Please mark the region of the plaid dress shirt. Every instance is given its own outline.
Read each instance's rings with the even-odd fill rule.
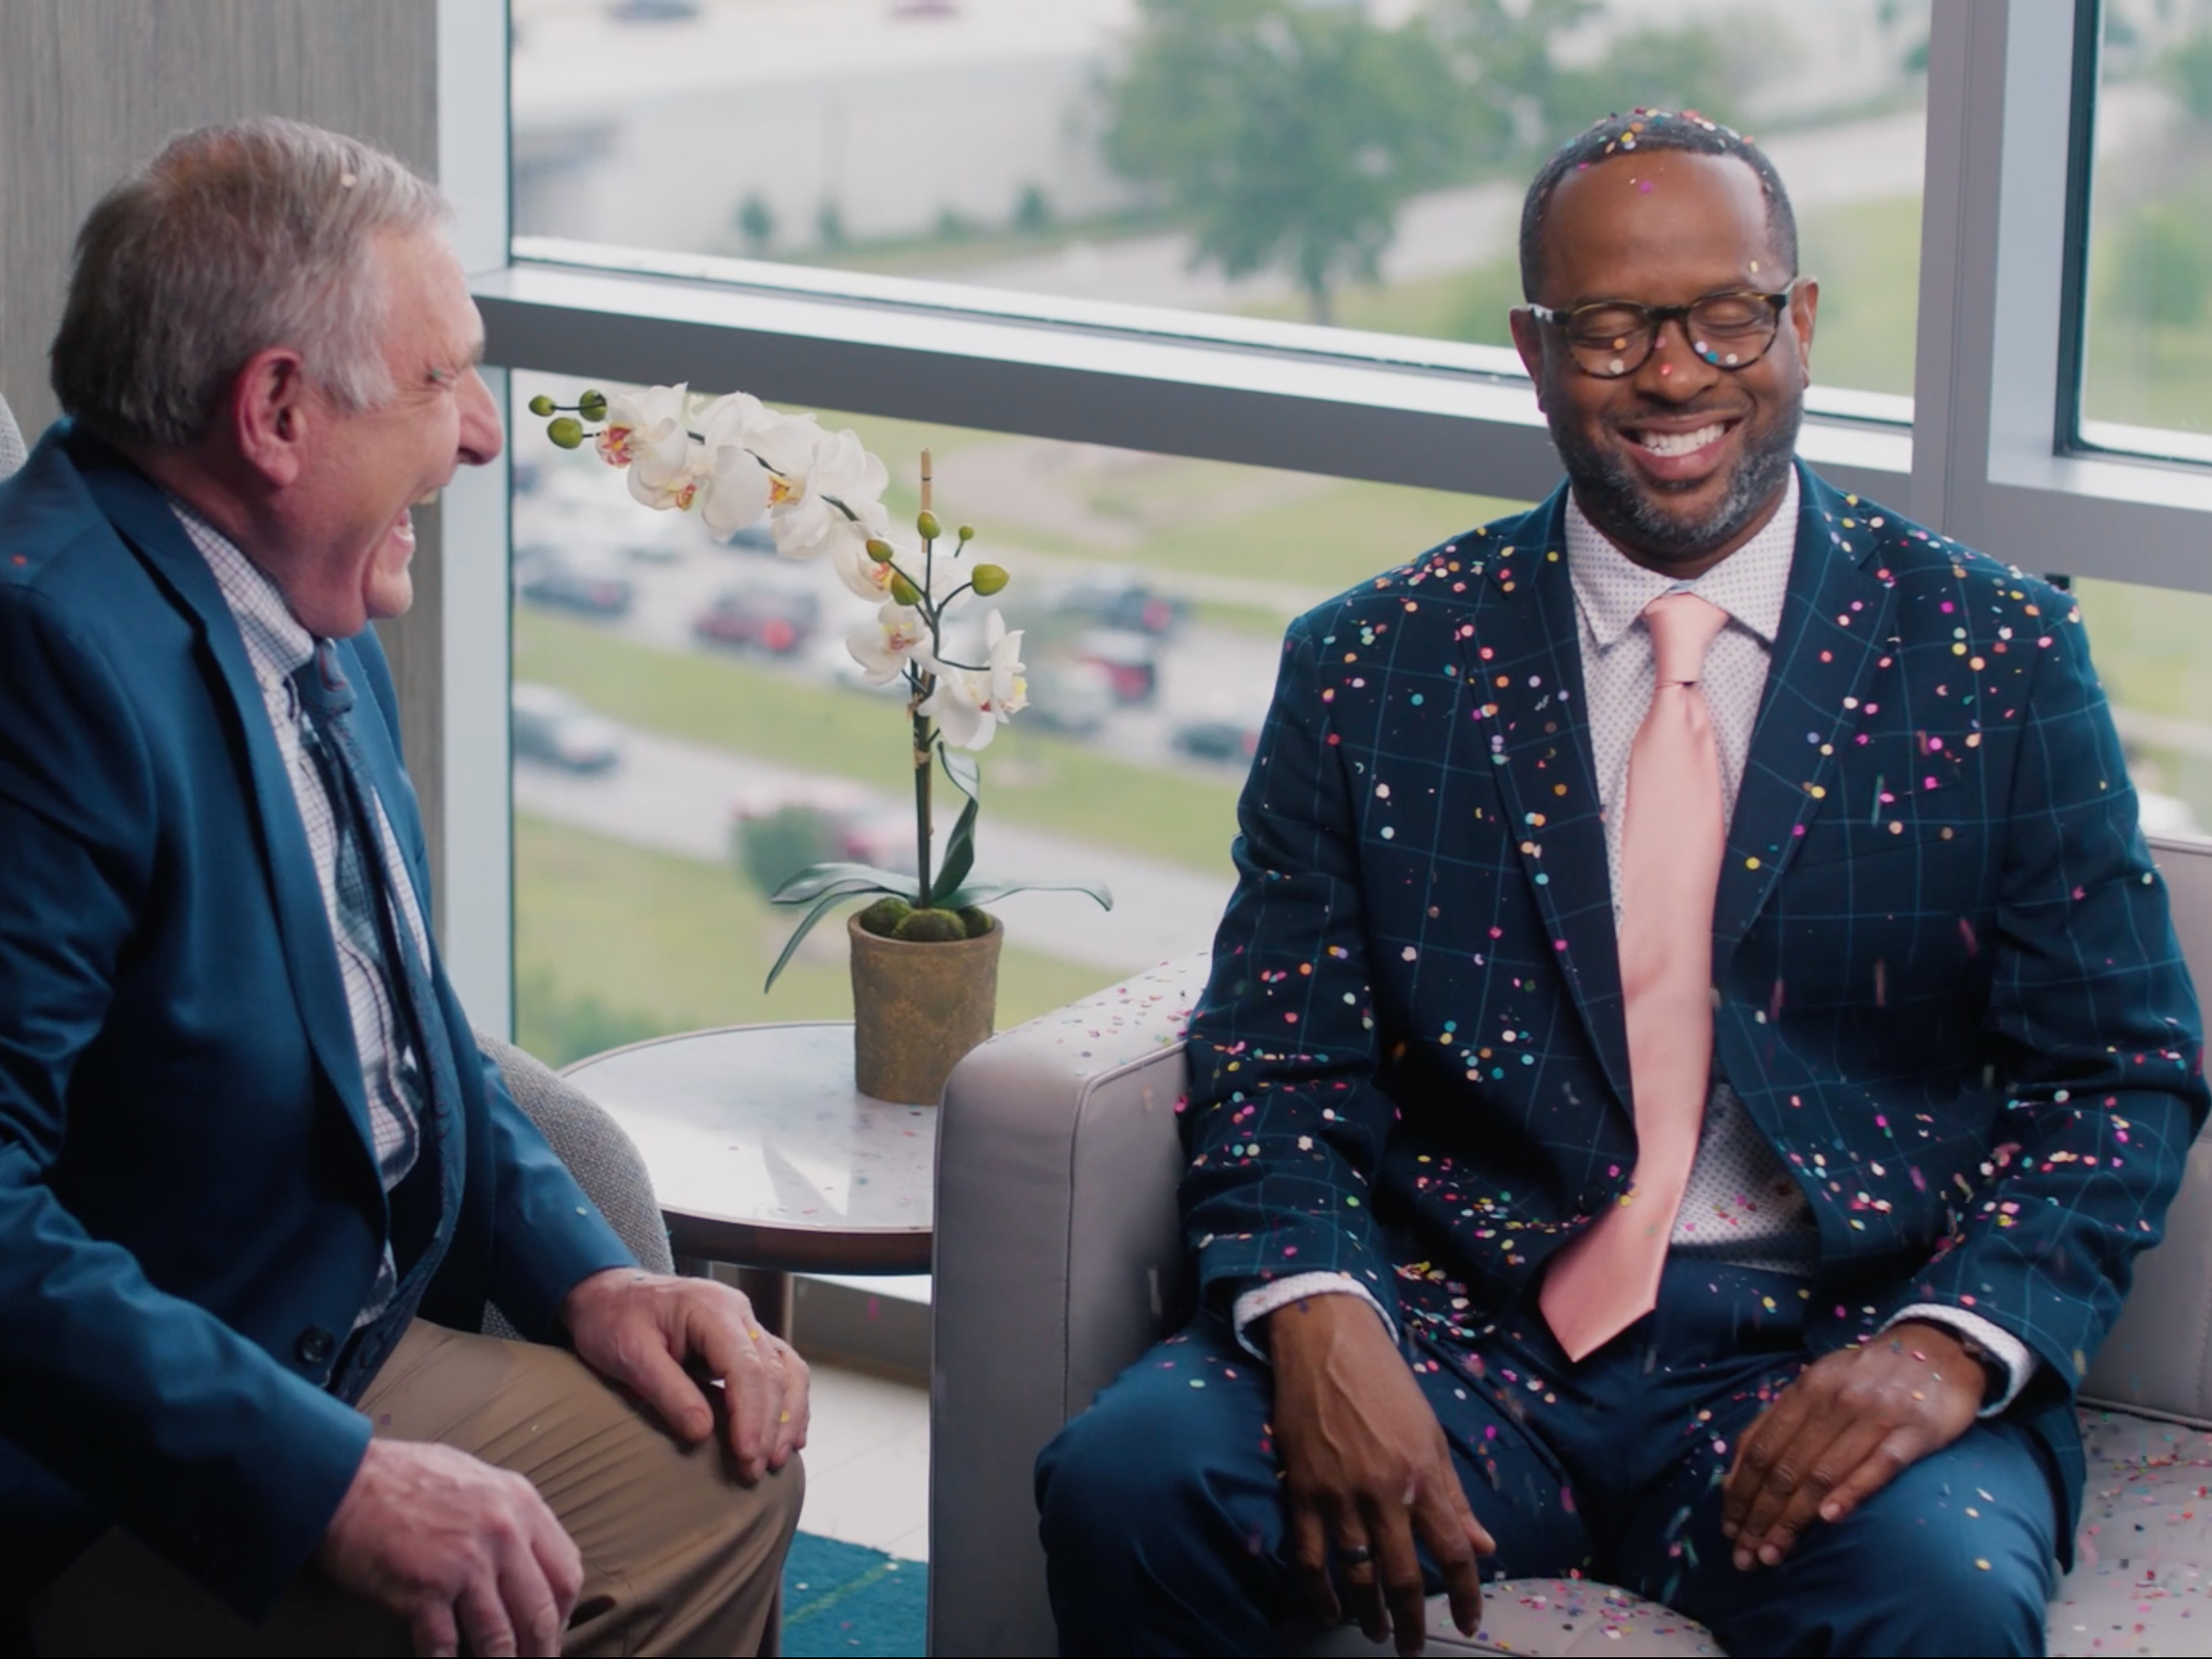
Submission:
[[[406,1177],[416,1160],[418,1126],[397,1073],[403,1063],[413,1065],[392,987],[380,971],[350,942],[339,912],[336,825],[329,794],[301,738],[306,721],[291,676],[314,654],[314,637],[293,618],[277,586],[216,527],[173,496],[170,505],[213,575],[241,634],[300,811],[331,929],[363,1078],[380,1175],[387,1193]],[[428,933],[388,819],[378,802],[376,839],[388,891],[397,896],[399,935],[428,963]],[[395,1265],[388,1242],[377,1286],[356,1325],[380,1313],[396,1283]]]

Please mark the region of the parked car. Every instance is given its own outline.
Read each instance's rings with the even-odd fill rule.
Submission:
[[[1157,692],[1158,674],[1155,641],[1151,636],[1127,630],[1101,628],[1085,631],[1071,642],[1071,653],[1077,660],[1094,664],[1105,672],[1114,701],[1124,707],[1149,703]]]
[[[512,567],[517,594],[533,602],[610,618],[625,614],[634,602],[635,586],[618,561],[603,554],[566,550],[548,544],[535,544],[517,550]]]
[[[814,593],[742,586],[724,589],[694,619],[693,633],[703,642],[760,650],[780,657],[802,649],[816,630],[821,603]]]
[[[1206,719],[1179,725],[1171,735],[1170,743],[1177,751],[1201,760],[1247,766],[1256,752],[1259,736],[1258,728],[1244,722],[1226,719]]]
[[[1057,597],[1055,609],[1097,626],[1165,638],[1178,631],[1189,618],[1189,604],[1139,582],[1089,582],[1065,589]]]
[[[1109,674],[1096,663],[1050,656],[1031,664],[1027,673],[1028,703],[1021,717],[1022,722],[1078,737],[1088,737],[1100,731],[1116,703]]]
[[[518,681],[511,691],[511,728],[513,753],[519,758],[538,760],[580,773],[603,772],[615,766],[621,757],[621,734],[615,724],[595,713],[572,695],[555,687]]]

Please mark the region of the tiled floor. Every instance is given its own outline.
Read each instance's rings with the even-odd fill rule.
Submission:
[[[926,1389],[866,1373],[817,1364],[812,1367],[811,1419],[805,1459],[808,1490],[799,1526],[809,1533],[887,1551],[898,1558],[928,1560],[929,1401]]]

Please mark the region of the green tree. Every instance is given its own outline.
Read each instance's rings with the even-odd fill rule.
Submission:
[[[1356,6],[1306,4],[1298,0],[1141,0],[1141,21],[1128,62],[1110,85],[1106,158],[1127,178],[1156,186],[1197,236],[1196,259],[1235,278],[1269,267],[1285,270],[1304,294],[1316,321],[1330,321],[1333,290],[1348,278],[1373,281],[1403,201],[1447,176],[1461,155],[1461,91],[1423,17],[1386,29]]]
[[[1590,106],[1582,80],[1558,66],[1554,51],[1558,39],[1602,11],[1601,0],[1431,0],[1432,26],[1469,106],[1464,138],[1471,159],[1485,163],[1522,162],[1547,152],[1565,137],[1608,111]]]
[[[2191,35],[2173,44],[2161,54],[2157,66],[2159,76],[2175,95],[2191,118],[2201,124],[2212,124],[2212,32]]]
[[[761,194],[754,191],[745,197],[735,215],[736,224],[748,253],[756,258],[767,254],[774,236],[777,222],[773,209]]]

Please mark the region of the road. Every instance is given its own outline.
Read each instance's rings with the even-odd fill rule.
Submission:
[[[899,804],[851,783],[763,763],[718,749],[630,729],[625,734],[623,759],[611,773],[580,776],[523,759],[513,767],[516,808],[640,846],[729,868],[731,830],[737,808],[824,800],[897,811]],[[991,877],[1079,877],[1106,881],[1116,902],[1106,913],[1085,894],[1035,893],[994,902],[1017,946],[1122,975],[1207,948],[1233,882],[1226,851],[1218,877],[995,821],[986,808],[979,838],[979,872]]]
[[[631,560],[621,566],[637,596],[626,616],[597,624],[640,644],[671,652],[703,649],[691,632],[694,619],[724,590],[803,592],[816,597],[819,620],[813,638],[787,658],[751,652],[744,660],[794,674],[816,685],[861,683],[845,643],[850,633],[873,620],[870,606],[842,587],[826,561],[796,562],[715,547],[700,533],[669,541],[659,563]],[[1281,653],[1276,639],[1195,624],[1158,646],[1158,695],[1149,705],[1115,708],[1086,742],[1130,762],[1218,779],[1235,775],[1186,759],[1172,745],[1176,727],[1193,721],[1229,720],[1255,728],[1268,705]],[[1111,563],[1035,554],[1016,547],[995,549],[1017,577],[1002,606],[1010,627],[1044,619],[1055,590],[1080,581],[1138,580],[1153,589],[1191,599],[1219,599],[1291,615],[1326,597],[1321,590],[1191,572],[1120,572]],[[605,547],[608,544],[582,526],[560,522],[560,504],[521,498],[516,503],[517,545],[559,539],[569,547]],[[624,511],[648,522],[653,516],[622,498],[620,484],[610,477],[608,495]],[[986,607],[971,600],[964,625],[979,627]]]

